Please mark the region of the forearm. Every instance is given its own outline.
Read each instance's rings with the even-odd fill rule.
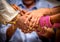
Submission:
[[[39,37],[51,38],[53,36],[54,32],[53,28],[45,28],[45,26],[43,30],[43,27],[40,32],[37,32],[37,33]]]
[[[60,7],[55,7],[57,8],[53,8],[49,9],[51,10],[51,15],[54,15],[60,13]]]
[[[49,28],[53,27],[54,28],[55,27],[56,28],[60,27],[60,14],[55,14],[57,15],[47,16],[42,16],[39,21],[40,26],[42,27],[46,26],[47,27],[51,27]],[[56,25],[57,25],[57,26],[56,27]]]
[[[60,23],[60,13],[55,15],[50,16],[50,19],[53,24],[56,23]]]
[[[11,38],[17,28],[17,22],[20,16],[21,15],[17,15],[13,20],[9,22],[11,25],[7,30],[6,34],[7,36],[7,38]]]
[[[53,23],[53,27],[56,28],[60,28],[60,14],[55,14],[57,15],[54,15],[50,17],[51,19],[50,18],[52,25]]]
[[[44,15],[46,16],[47,15],[54,15],[60,13],[60,5],[59,7],[51,8],[47,8]]]
[[[9,38],[10,39],[16,30],[17,29],[16,24],[15,26],[14,24],[10,26],[7,30],[6,34],[7,38]]]

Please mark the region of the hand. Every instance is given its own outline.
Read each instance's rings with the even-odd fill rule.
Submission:
[[[42,36],[48,38],[52,37],[54,33],[53,28],[49,28],[45,27],[43,28],[41,28],[40,31],[41,32],[37,32],[39,36]]]
[[[18,27],[20,27],[20,29],[22,29],[23,32],[28,33],[33,31],[36,31],[39,36],[43,36],[43,37],[50,38],[54,34],[54,32],[52,28],[47,28],[47,27],[42,28],[38,26],[36,28],[31,27],[33,29],[29,30],[29,25],[24,23],[27,17],[26,16],[21,16],[21,18],[19,18],[20,20],[17,22],[18,24],[17,25],[18,25]],[[29,23],[29,21],[28,22]],[[34,29],[34,30],[33,30]],[[29,30],[29,31],[28,30]]]
[[[45,9],[39,9],[40,10],[35,10],[29,13],[26,13],[26,17],[27,17],[25,21],[25,24],[27,24],[31,26],[32,27],[36,26],[37,25],[38,25],[40,17],[44,15],[44,13],[45,15]],[[44,10],[43,12],[42,10],[43,10]],[[29,24],[28,22],[29,20]]]
[[[35,10],[31,12],[29,12],[19,18],[19,21],[17,23],[20,28],[24,28],[25,29],[30,27],[34,28],[38,28],[39,22],[40,17],[44,15],[45,14],[45,9],[38,9],[40,10]],[[44,11],[40,11],[43,10],[44,10]]]
[[[38,26],[35,28],[31,27],[30,31],[29,28],[30,28],[29,25],[24,23],[27,17],[26,15],[20,17],[18,14],[17,18],[18,16],[18,20],[16,26],[20,28],[20,30],[21,28],[24,33],[28,33],[34,31],[36,31],[37,32],[39,36],[48,37],[46,38],[51,37],[52,33],[53,35],[52,29],[48,28],[42,28]],[[29,21],[28,22],[29,24]],[[13,28],[13,30],[14,30],[14,29]]]
[[[24,15],[29,11],[25,10],[22,10],[18,13],[22,16]]]
[[[38,12],[40,12],[38,9],[37,11],[35,10],[31,12],[28,12],[24,15],[19,17],[19,20],[17,22],[18,27],[20,27],[22,29],[28,29],[29,27],[34,28],[38,28],[38,23],[40,18],[43,14]]]
[[[21,11],[18,13],[22,16],[27,12],[29,11],[25,10],[22,10],[21,8],[14,4],[11,4],[12,8],[14,8],[14,10],[19,11]]]
[[[41,9],[35,10],[33,11],[29,14],[28,12],[26,15],[27,15],[27,18],[25,22],[25,24],[28,24],[28,25],[33,26],[33,27],[37,25],[41,16],[45,16],[51,14],[50,12],[51,12],[51,9],[50,8],[41,8]],[[29,21],[29,23],[27,23]],[[28,15],[27,14],[28,14]]]
[[[29,14],[26,14],[22,16],[18,16],[20,15],[16,16],[18,17],[17,25],[16,23],[17,27],[18,27],[23,30],[30,31],[27,29],[29,29],[31,28],[29,27],[34,28],[29,25],[30,23],[28,20],[26,25],[25,22],[28,17],[31,12],[28,12]],[[36,19],[37,19],[37,18],[36,17]]]
[[[45,14],[47,14],[47,11],[50,9],[46,8],[40,8],[42,9],[31,11],[33,12],[26,12],[24,16],[22,16],[27,18],[25,19],[24,23],[32,27],[36,27],[34,26],[38,25],[40,17],[44,15]],[[49,12],[48,11],[48,13],[49,13]],[[22,17],[22,19],[23,19],[23,18]]]
[[[16,24],[18,28],[19,27],[23,32],[27,31],[28,27],[29,28],[27,24],[24,23],[27,17],[25,16],[19,16],[18,14],[17,18],[18,16],[18,19],[16,23],[18,24]]]

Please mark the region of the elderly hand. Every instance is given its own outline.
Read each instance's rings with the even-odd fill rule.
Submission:
[[[30,13],[27,13],[25,14],[27,18],[26,19],[24,23],[30,25],[28,26],[35,27],[37,25],[38,25],[40,17],[43,16],[45,16],[43,15],[49,13],[48,10],[50,9],[46,8],[40,8],[42,9],[35,10]],[[28,22],[29,20],[29,24]]]
[[[47,8],[40,8],[42,9],[35,10],[31,12],[28,12],[24,15],[19,18],[19,19],[21,23],[19,23],[18,21],[19,24],[23,23],[22,24],[28,25],[26,26],[35,27],[33,28],[37,27],[38,23],[39,25],[39,21],[40,17],[44,15],[45,14],[50,13],[46,11],[50,10]]]
[[[16,23],[17,27],[20,27],[18,28],[22,29],[23,33],[25,29],[26,32],[28,28],[29,28],[27,23],[26,25],[25,23],[24,23],[27,17],[25,15],[23,16],[19,16],[18,14],[17,18],[18,16],[18,19]]]
[[[50,34],[49,29],[45,30],[47,29],[41,29],[41,28],[38,24],[40,17],[43,16],[44,12],[38,10],[34,10],[34,11],[26,13],[25,15],[21,16],[20,17],[20,13],[17,17],[18,21],[15,23],[17,23],[16,26],[20,28],[20,30],[21,28],[24,33],[28,33],[34,31],[36,31],[37,32],[39,36],[45,36],[43,37],[49,36],[48,33]],[[15,27],[13,30],[14,32]],[[8,31],[10,32],[9,29]],[[41,12],[43,13],[40,13]],[[36,20],[35,21],[35,19],[36,19]],[[43,32],[44,31],[46,32]],[[42,33],[44,34],[41,34]]]
[[[24,23],[27,17],[26,15],[24,16],[22,16],[20,17],[18,23],[17,21],[18,28],[19,26],[20,30],[21,28],[24,33],[28,33],[34,31],[36,31],[38,35],[38,36],[42,36],[48,38],[50,38],[54,33],[53,29],[51,28],[46,28],[48,27],[41,28],[39,25],[35,27],[29,27],[29,25]],[[28,22],[29,24],[29,21]]]
[[[28,12],[24,15],[19,17],[19,20],[17,22],[18,27],[20,27],[22,29],[26,29],[27,30],[29,28],[38,28],[39,22],[40,17],[43,16],[44,12],[45,11],[41,12],[43,11],[39,11],[42,10],[42,9],[38,10],[31,11],[33,12]]]

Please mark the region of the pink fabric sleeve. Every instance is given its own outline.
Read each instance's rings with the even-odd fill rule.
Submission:
[[[40,26],[42,27],[47,26],[45,27],[50,27],[51,29],[52,25],[50,21],[50,16],[42,16],[39,21]]]

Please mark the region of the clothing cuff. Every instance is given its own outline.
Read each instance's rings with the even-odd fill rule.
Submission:
[[[45,27],[50,27],[51,29],[52,25],[50,21],[50,16],[42,16],[39,21],[40,26],[42,27],[47,26]]]
[[[56,23],[52,26],[55,28],[59,28],[60,27],[60,23]]]

